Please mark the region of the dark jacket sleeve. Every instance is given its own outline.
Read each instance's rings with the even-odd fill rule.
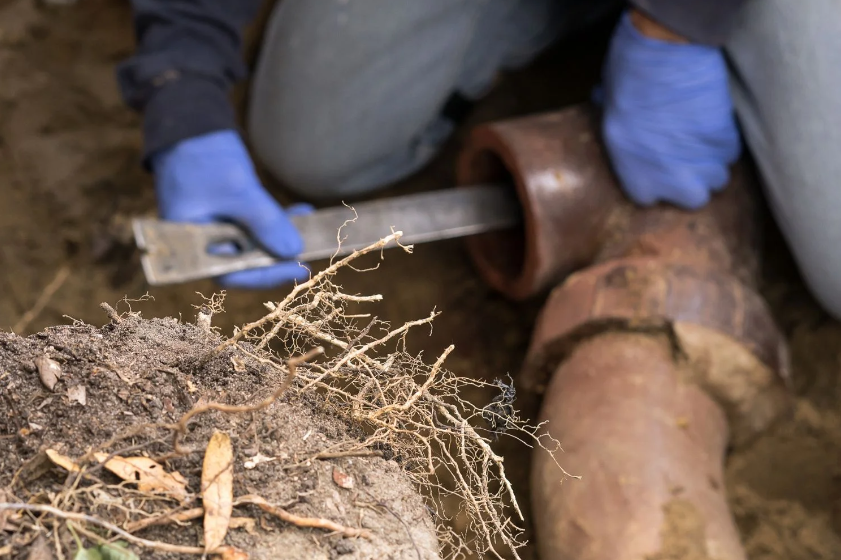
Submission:
[[[717,46],[721,46],[725,41],[735,14],[748,0],[632,0],[631,4],[658,22],[693,42]]]
[[[150,154],[184,139],[217,130],[237,127],[235,113],[228,97],[231,87],[247,74],[242,52],[242,36],[244,28],[255,19],[262,0],[132,0],[134,30],[137,46],[133,55],[117,66],[117,79],[123,98],[128,105],[143,113],[144,163],[147,167]]]

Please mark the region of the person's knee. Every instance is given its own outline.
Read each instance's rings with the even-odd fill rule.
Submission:
[[[835,264],[836,260],[827,255],[822,255],[816,258],[811,256],[807,257],[797,256],[801,273],[810,293],[824,310],[836,320],[841,320],[841,264]],[[801,251],[794,249],[795,254]]]
[[[836,206],[832,180],[817,174],[805,172],[801,166],[794,165],[793,171],[785,164],[786,160],[784,155],[777,161],[783,164],[777,167],[777,176],[769,176],[767,171],[763,174],[766,178],[765,190],[774,216],[796,261],[800,273],[809,291],[825,311],[841,321],[841,261],[838,257],[838,251],[841,246],[841,223],[837,220],[834,210]]]
[[[334,141],[303,131],[280,130],[273,132],[260,126],[256,127],[257,132],[252,134],[251,143],[257,157],[271,175],[293,193],[306,200],[321,201],[359,197],[384,188],[415,173],[430,161],[439,151],[452,129],[449,124],[436,121],[410,141],[395,141],[389,146],[376,147],[365,143],[364,136],[355,142],[345,142],[337,139],[348,134],[336,134]]]
[[[353,165],[338,161],[329,152],[331,144],[315,142],[304,133],[292,134],[279,130],[274,133],[262,131],[258,127],[251,135],[251,144],[258,160],[269,173],[287,189],[299,197],[308,200],[318,200],[331,199],[342,195],[341,189],[342,183],[353,175]]]
[[[836,179],[841,173],[841,162],[835,153],[841,134],[834,124],[841,113],[841,103],[836,93],[841,82],[841,72],[834,55],[841,47],[841,24],[837,18],[825,17],[834,10],[837,0],[815,0],[808,11],[786,0],[771,0],[760,2],[747,2],[734,20],[733,31],[726,47],[733,72],[732,89],[734,103],[746,142],[760,169],[766,198],[796,260],[802,276],[812,294],[830,314],[841,320],[841,260],[837,257],[841,243],[841,224],[835,209],[841,201]]]
[[[774,218],[794,257],[801,275],[810,292],[826,311],[837,319],[841,319],[841,260],[837,257],[841,243],[841,222],[837,218],[837,203],[841,201],[834,179],[841,171],[836,159],[824,150],[803,150],[786,142],[772,143],[755,133],[752,152],[759,167],[764,192]]]

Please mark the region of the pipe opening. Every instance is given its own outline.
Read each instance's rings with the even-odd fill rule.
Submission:
[[[478,260],[477,264],[486,271],[507,284],[521,277],[525,261],[525,230],[526,224],[522,206],[519,206],[520,216],[520,225],[509,229],[472,236],[469,240],[474,257]],[[496,184],[508,186],[511,190],[517,190],[515,179],[501,158],[491,150],[481,150],[473,154],[470,160],[470,183],[475,184]],[[520,199],[515,192],[514,200]]]

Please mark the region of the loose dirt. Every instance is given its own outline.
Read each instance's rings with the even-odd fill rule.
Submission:
[[[145,320],[127,315],[121,322],[98,329],[84,324],[54,327],[25,340],[10,334],[0,334],[0,393],[3,401],[0,434],[0,488],[9,488],[19,502],[56,504],[56,496],[78,483],[77,492],[67,494],[65,509],[80,509],[122,527],[165,512],[195,508],[198,503],[161,499],[120,488],[118,477],[102,470],[89,472],[98,482],[80,481],[39,454],[49,449],[74,459],[94,451],[126,457],[161,457],[172,452],[172,438],[155,429],[140,430],[145,425],[175,424],[187,411],[209,401],[235,405],[254,405],[269,396],[284,382],[278,370],[261,363],[241,351],[230,349],[207,361],[207,357],[222,340],[219,335],[170,319]],[[253,505],[236,508],[235,516],[252,519],[240,530],[232,530],[226,543],[268,560],[284,550],[284,557],[306,559],[358,558],[439,559],[435,527],[430,512],[397,462],[379,457],[311,458],[337,444],[360,439],[358,431],[327,413],[317,397],[306,399],[284,399],[262,411],[236,415],[212,411],[195,417],[179,445],[194,452],[165,461],[168,472],[177,471],[188,481],[187,491],[200,492],[203,452],[215,430],[224,432],[233,440],[234,497],[257,495],[299,517],[326,519],[351,529],[369,531],[371,538],[353,538],[321,529],[301,529],[270,516]],[[195,546],[199,525],[169,523],[135,533],[148,540]],[[61,366],[61,379],[50,392],[40,380],[36,361],[46,354]],[[142,558],[190,557],[136,548]],[[12,543],[27,536],[24,529],[7,536]],[[74,397],[84,387],[84,404]],[[63,543],[66,551],[74,549],[72,540]],[[248,468],[254,457],[266,460]],[[14,558],[26,558],[25,548]]]
[[[145,284],[126,224],[131,215],[155,212],[151,178],[138,167],[139,120],[121,104],[113,78],[114,64],[132,51],[132,39],[128,3],[115,0],[80,0],[74,4],[46,6],[34,0],[0,0],[0,327],[9,329],[20,323],[22,335],[69,322],[65,315],[100,325],[99,302],[151,294],[155,299],[141,305],[145,317],[179,316],[200,300],[195,292],[210,294],[217,289],[210,281],[152,290]],[[727,489],[751,560],[807,560],[841,558],[841,519],[839,509],[841,446],[840,324],[827,318],[808,296],[780,237],[772,230],[764,251],[771,262],[765,273],[765,292],[792,346],[797,414],[747,449],[732,449],[727,468]],[[416,247],[414,255],[389,254],[378,274],[343,277],[342,284],[351,292],[384,293],[386,304],[382,319],[399,322],[426,315],[433,306],[444,312],[429,337],[412,343],[433,355],[452,342],[457,349],[448,362],[455,373],[487,380],[517,372],[540,301],[514,305],[492,294],[475,276],[458,241]],[[598,57],[605,34],[600,31],[578,46],[564,45],[541,59],[534,67],[509,77],[477,110],[467,125],[492,118],[545,110],[584,98],[598,74]],[[459,135],[426,171],[383,195],[440,188],[452,182],[452,165]],[[264,293],[230,292],[226,304],[227,313],[218,324],[225,331],[252,319],[263,301],[278,299],[283,290]],[[507,463],[524,507],[528,508],[527,463],[521,448],[501,440],[498,445],[509,454]],[[63,270],[69,271],[53,295],[37,306],[40,295]],[[249,39],[249,52],[253,52],[260,25],[256,26]],[[271,185],[280,200],[289,200],[281,188]],[[41,338],[25,345],[47,344]]]

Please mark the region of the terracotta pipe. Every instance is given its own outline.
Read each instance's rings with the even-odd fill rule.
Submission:
[[[555,284],[538,320],[519,382],[520,387],[543,395],[541,418],[565,449],[558,458],[567,470],[584,478],[561,485],[557,465],[542,452],[534,455],[532,471],[533,514],[538,549],[543,560],[638,560],[670,557],[670,546],[689,546],[720,560],[745,560],[723,489],[722,472],[727,445],[746,443],[790,410],[791,400],[784,383],[788,375],[787,345],[757,290],[758,256],[754,178],[746,164],[735,165],[731,182],[700,212],[687,212],[665,205],[644,209],[631,205],[620,191],[599,143],[594,116],[585,105],[559,112],[486,125],[475,130],[458,166],[462,184],[510,179],[522,202],[525,224],[523,231],[481,236],[469,240],[470,253],[486,281],[510,297],[523,300]],[[674,527],[694,518],[695,542],[688,544]],[[504,261],[499,254],[520,255]]]
[[[557,467],[535,457],[532,481],[532,500],[537,545],[542,560],[648,560],[669,547],[660,534],[669,523],[703,524],[700,534],[686,539],[685,545],[696,552],[684,558],[714,558],[718,560],[746,560],[724,495],[723,458],[728,441],[727,421],[720,407],[697,386],[683,382],[679,366],[672,360],[670,343],[667,337],[618,332],[607,334],[582,342],[559,368],[546,393],[543,420],[548,420],[551,432],[557,425],[564,452],[557,457],[567,471],[584,477],[579,481],[567,481],[560,486]],[[688,504],[687,519],[669,519],[667,507]],[[663,554],[662,559],[681,558],[685,556]]]
[[[562,111],[491,123],[474,129],[457,162],[457,183],[466,185],[508,181],[517,192],[524,218],[523,229],[474,236],[466,239],[470,254],[487,284],[513,299],[525,299],[553,286],[571,271],[589,263],[598,250],[608,217],[624,199],[613,186],[611,173],[605,165],[601,147],[594,132],[593,116],[583,105]]]

